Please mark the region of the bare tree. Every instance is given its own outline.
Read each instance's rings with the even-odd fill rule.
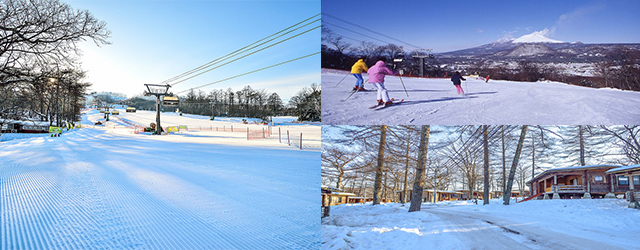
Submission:
[[[422,195],[424,179],[424,174],[428,149],[428,142],[429,138],[430,126],[428,125],[423,125],[422,127],[420,143],[418,160],[416,170],[416,177],[414,182],[413,191],[409,212],[420,211],[421,207],[422,199]]]
[[[74,57],[79,51],[76,45],[80,40],[91,39],[98,45],[109,44],[107,40],[110,35],[110,31],[106,29],[106,23],[98,20],[88,10],[75,10],[69,5],[56,0],[5,0],[0,5],[0,52],[0,73],[20,78],[30,74],[34,69],[39,70],[46,68],[53,64],[63,68],[73,64]],[[0,85],[4,85],[11,81],[0,81]]]
[[[487,125],[483,125],[483,136],[484,158],[484,186],[483,205],[485,205],[489,204],[489,195],[490,187],[489,189],[490,184],[489,175],[489,156],[488,135],[488,127]]]
[[[351,152],[339,147],[327,147],[322,149],[321,159],[323,176],[329,176],[336,177],[336,188],[341,189],[343,188],[343,180],[345,176],[345,172],[351,170],[347,166],[351,163],[360,155],[359,153]]]
[[[523,145],[527,130],[528,126],[527,125],[523,125],[521,132],[520,137],[514,158],[511,168],[508,181],[507,184],[506,189],[503,194],[503,204],[505,205],[509,205],[511,193],[511,191],[514,179],[516,170]]]
[[[640,126],[634,125],[626,125],[622,126],[599,126],[604,130],[612,137],[616,139],[616,143],[621,149],[623,153],[627,158],[630,163],[635,164],[640,164]]]

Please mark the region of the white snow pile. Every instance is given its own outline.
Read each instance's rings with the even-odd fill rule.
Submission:
[[[374,206],[370,204],[345,204],[331,207],[331,216],[322,219],[322,249],[329,249],[634,249],[640,246],[636,229],[640,221],[640,212],[635,209],[627,208],[628,202],[618,199],[566,200],[538,200],[516,203],[512,200],[511,205],[504,206],[501,199],[491,200],[491,205],[483,206],[480,200],[477,205],[467,201],[433,203],[424,203],[420,212],[408,213],[409,202],[404,206],[397,203],[390,203]]]
[[[450,79],[438,79],[414,78],[394,76],[386,76],[385,85],[389,92],[390,97],[397,100],[405,99],[400,105],[392,106],[379,110],[367,108],[376,104],[376,92],[372,84],[366,83],[364,88],[372,91],[357,92],[347,99],[351,92],[356,78],[349,76],[339,83],[349,72],[329,69],[322,69],[322,114],[323,124],[336,125],[433,124],[448,125],[471,124],[562,124],[566,125],[595,124],[609,125],[618,124],[636,124],[640,119],[640,92],[590,88],[549,81],[531,82],[523,82],[491,80],[487,83],[482,79],[469,78],[461,84],[467,96],[458,95]],[[363,78],[368,79],[368,75],[364,73]]]
[[[512,40],[513,43],[565,43],[562,41],[554,40],[547,37],[548,33],[549,35],[549,30],[545,28],[546,29],[544,29],[540,31],[536,31],[530,34],[524,35],[516,39]]]
[[[112,121],[95,128],[85,128],[63,133],[62,137],[43,137],[14,140],[0,143],[0,249],[319,249],[320,227],[317,188],[320,184],[319,150],[298,149],[275,140],[247,140],[247,133],[198,130],[159,136],[136,134],[112,115]],[[198,120],[207,125],[236,126],[241,124],[228,121],[212,121],[166,114],[162,121],[171,124],[199,125]],[[121,113],[123,118],[146,124],[156,119],[145,119],[153,112]],[[320,127],[313,125],[289,126],[298,133],[303,130],[311,138],[320,138]],[[90,110],[84,116],[83,125],[103,118],[96,110]]]

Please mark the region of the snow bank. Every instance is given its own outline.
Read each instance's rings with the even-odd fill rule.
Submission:
[[[47,133],[3,133],[5,134],[0,134],[0,142],[7,141],[22,139],[32,138],[39,137],[46,137],[50,135]]]
[[[467,249],[474,244],[467,239],[450,234],[449,221],[441,219],[438,214],[445,212],[463,217],[477,218],[478,224],[470,224],[454,230],[460,232],[471,232],[482,229],[501,229],[497,225],[501,223],[517,230],[532,230],[539,233],[548,233],[581,239],[597,241],[608,245],[610,249],[621,248],[634,248],[640,244],[635,228],[640,224],[640,211],[627,208],[628,202],[620,199],[564,200],[536,200],[519,203],[512,202],[509,206],[502,205],[502,199],[493,199],[489,205],[483,206],[480,200],[477,206],[470,201],[463,201],[431,203],[424,203],[420,212],[408,213],[408,204],[404,207],[396,203],[390,203],[376,206],[357,204],[346,204],[332,207],[331,216],[322,219],[322,249],[329,249]],[[544,235],[533,236],[534,241],[527,241],[523,235],[508,235],[531,248],[546,248]],[[493,247],[479,245],[481,249]],[[490,220],[494,224],[485,223]]]
[[[461,245],[441,235],[442,230],[436,227],[443,222],[436,216],[422,212],[407,213],[409,204],[405,206],[395,203],[390,203],[373,206],[369,202],[367,205],[355,204],[345,204],[331,207],[331,216],[322,219],[322,249],[434,249],[434,245],[442,249],[455,249]]]

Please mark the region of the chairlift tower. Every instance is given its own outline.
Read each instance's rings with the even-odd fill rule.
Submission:
[[[156,96],[156,128],[154,134],[158,134],[157,135],[161,134],[162,130],[161,124],[160,121],[160,112],[161,106],[160,97],[163,96],[172,96],[172,94],[168,92],[168,90],[171,86],[167,84],[168,85],[148,84],[144,84],[148,90],[144,92],[145,97],[146,96]]]
[[[420,62],[420,76],[424,76],[424,58],[434,58],[433,54],[431,53],[432,49],[423,49],[419,51],[414,52],[412,56],[414,58],[418,58]]]

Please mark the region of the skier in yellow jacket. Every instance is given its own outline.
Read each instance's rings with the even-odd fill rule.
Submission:
[[[364,61],[364,58],[359,58],[359,60],[352,66],[351,73],[356,79],[356,81],[355,85],[353,89],[354,91],[357,90],[364,91],[364,84],[362,76],[362,72],[367,72],[368,68]]]

